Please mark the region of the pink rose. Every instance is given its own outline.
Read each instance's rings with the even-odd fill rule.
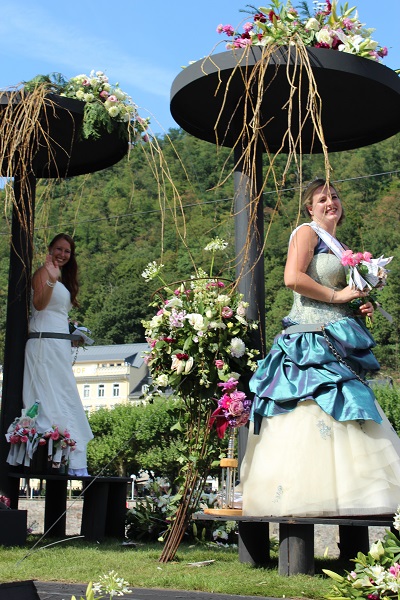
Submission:
[[[371,262],[372,256],[373,255],[369,252],[364,252],[363,255],[363,260],[366,262]]]
[[[232,317],[233,313],[233,310],[228,306],[224,306],[223,308],[222,306],[221,314],[223,318],[228,318]]]
[[[353,259],[354,258],[356,264],[359,264],[363,259],[363,253],[359,252],[358,252],[353,255]]]
[[[47,441],[45,438],[40,438],[39,442],[38,442],[40,446],[42,446],[46,445]]]
[[[28,437],[24,435],[25,436],[21,436],[20,441],[21,439],[21,443],[27,443],[28,441]]]
[[[216,365],[217,369],[222,369],[224,365],[224,361],[219,359],[217,359],[213,362],[215,362],[215,367]]]
[[[341,264],[344,266],[349,266],[354,267],[355,265],[353,254],[354,253],[350,250],[348,250],[344,252],[341,259]]]
[[[236,426],[239,427],[244,425],[248,422],[250,413],[248,412],[244,412],[237,418],[236,422]]]
[[[109,94],[110,93],[105,90],[104,89],[101,93],[100,91],[100,97],[105,99],[108,98]]]
[[[110,95],[107,100],[109,101],[107,102],[114,102],[112,103],[118,102],[118,98],[114,95]]]
[[[243,392],[237,391],[233,391],[231,394],[232,401],[236,401],[243,402],[246,400],[246,394]]]
[[[244,409],[243,403],[238,399],[232,399],[232,400],[229,406],[229,410],[230,414],[234,416],[238,416],[241,415]]]
[[[59,429],[55,429],[50,435],[51,439],[55,441],[59,439],[60,438],[60,434],[58,430]]]

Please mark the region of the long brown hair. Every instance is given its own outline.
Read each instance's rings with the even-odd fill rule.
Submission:
[[[77,298],[79,290],[78,275],[78,267],[75,255],[75,243],[72,237],[64,233],[60,233],[53,238],[49,245],[49,250],[50,252],[55,243],[61,239],[65,240],[69,243],[71,250],[71,254],[69,260],[61,269],[61,281],[69,291],[71,296],[71,302],[73,306],[78,307],[79,305]]]

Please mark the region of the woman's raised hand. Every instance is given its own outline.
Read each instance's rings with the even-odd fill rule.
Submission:
[[[47,271],[52,282],[53,282],[57,281],[60,275],[60,269],[58,264],[53,261],[53,258],[51,254],[47,254],[44,265]]]

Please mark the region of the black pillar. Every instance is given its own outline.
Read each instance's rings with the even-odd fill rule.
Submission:
[[[14,182],[14,191],[15,201],[12,217],[12,228],[10,246],[10,259],[5,346],[3,373],[3,383],[0,424],[0,488],[1,492],[11,497],[15,493],[15,489],[8,477],[9,466],[6,462],[9,446],[5,438],[5,434],[9,426],[15,417],[19,416],[22,408],[22,392],[24,361],[24,353],[27,334],[31,283],[31,274],[34,210],[36,183],[36,178],[32,175],[16,176]]]

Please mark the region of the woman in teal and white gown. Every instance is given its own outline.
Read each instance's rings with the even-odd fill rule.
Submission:
[[[373,305],[369,302],[360,305],[358,318],[348,305],[350,301],[363,298],[366,294],[347,285],[346,274],[339,257],[344,250],[335,237],[336,229],[343,216],[342,205],[335,188],[322,180],[314,180],[305,191],[304,204],[311,217],[311,222],[298,227],[291,236],[285,270],[285,285],[293,290],[294,300],[290,314],[284,320],[285,330],[276,339],[267,357],[261,361],[250,383],[250,390],[255,394],[248,442],[240,473],[244,515],[261,516],[318,516],[393,514],[400,503],[400,440],[377,403],[372,390],[364,381],[365,372],[379,370],[379,365],[371,351],[375,343],[364,323],[363,317],[373,315]]]

